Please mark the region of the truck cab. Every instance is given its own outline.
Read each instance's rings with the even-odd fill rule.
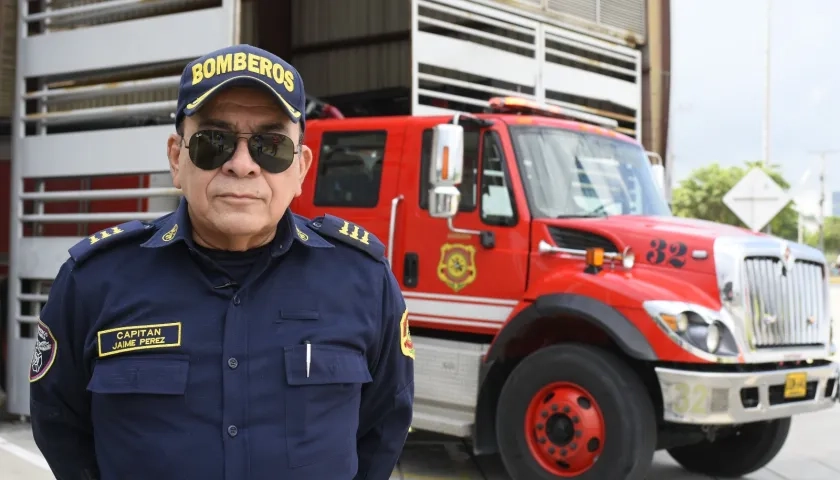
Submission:
[[[486,113],[314,120],[307,127],[305,142],[314,152],[314,164],[292,209],[311,218],[328,212],[348,220],[347,234],[364,242],[374,235],[387,245],[386,255],[405,297],[416,356],[416,398],[413,428],[466,438],[478,454],[499,453],[513,479],[644,479],[655,451],[664,448],[689,471],[734,478],[760,469],[782,449],[793,416],[834,407],[839,369],[830,359],[833,353],[826,262],[819,250],[730,226],[673,216],[663,195],[661,173],[637,141],[618,132],[608,119],[514,98],[493,98]]]

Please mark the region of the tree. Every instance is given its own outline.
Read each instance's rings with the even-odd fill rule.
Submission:
[[[824,249],[828,258],[832,263],[836,258],[838,253],[840,253],[840,218],[836,217],[826,217],[824,220]],[[816,247],[819,245],[819,231],[813,231],[807,233],[804,238],[804,243]]]
[[[689,178],[683,180],[673,192],[672,210],[676,216],[703,219],[746,228],[745,224],[738,219],[723,202],[723,196],[754,167],[762,168],[777,183],[785,190],[791,187],[776,167],[765,166],[758,162],[746,162],[745,167],[734,166],[725,168],[716,163],[694,170]],[[791,240],[797,240],[797,213],[791,201],[771,222],[771,230],[774,235]]]

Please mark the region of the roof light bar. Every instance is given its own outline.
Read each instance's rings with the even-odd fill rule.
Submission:
[[[582,122],[616,130],[619,126],[617,121],[613,119],[597,115],[567,109],[552,105],[538,103],[527,99],[516,97],[494,97],[489,100],[491,112],[500,113],[527,114],[544,116]]]

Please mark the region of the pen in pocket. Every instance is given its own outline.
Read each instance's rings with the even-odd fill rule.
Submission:
[[[305,341],[306,349],[306,375],[308,379],[310,375],[311,355],[311,345],[309,341]]]

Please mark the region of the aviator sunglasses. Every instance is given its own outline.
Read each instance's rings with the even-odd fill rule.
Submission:
[[[238,133],[218,130],[201,130],[192,135],[188,143],[188,149],[190,158],[197,167],[203,170],[215,170],[231,159],[236,150],[238,141],[240,137]],[[295,156],[299,151],[291,138],[283,134],[269,133],[251,135],[247,140],[248,150],[253,160],[264,170],[271,173],[280,173],[286,170],[292,165]]]

